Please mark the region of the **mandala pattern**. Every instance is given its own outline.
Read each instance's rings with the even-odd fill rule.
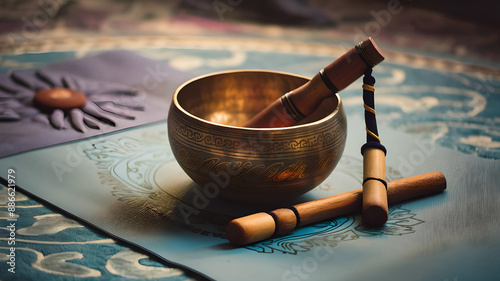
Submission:
[[[112,188],[112,194],[117,197],[119,201],[125,202],[129,205],[131,212],[135,212],[134,218],[137,219],[137,212],[143,215],[143,221],[147,221],[151,225],[143,225],[142,228],[151,228],[165,220],[174,224],[179,224],[184,227],[189,227],[182,224],[186,221],[180,211],[183,208],[195,209],[191,202],[183,202],[181,197],[173,193],[186,193],[190,190],[169,190],[157,183],[156,174],[161,165],[176,162],[171,152],[168,148],[168,141],[166,137],[166,131],[161,131],[154,135],[143,135],[141,139],[123,138],[116,141],[106,141],[94,145],[92,149],[85,150],[85,154],[94,161],[99,169],[101,181]],[[211,225],[222,231],[229,220],[234,217],[226,215],[214,213],[207,210],[201,210],[189,219],[190,228]]]
[[[179,207],[195,209],[191,202],[177,196],[170,191],[158,186],[154,179],[156,170],[167,162],[174,161],[172,153],[165,149],[166,133],[162,131],[155,136],[150,134],[139,139],[123,138],[113,141],[108,140],[94,145],[94,148],[85,151],[88,157],[95,161],[101,172],[102,182],[113,187],[112,193],[122,201],[127,202],[131,209],[137,210],[139,206],[153,211],[159,220],[167,219],[172,223],[188,229],[192,232],[223,238],[226,225],[234,216],[203,209],[186,225],[182,216],[178,211]],[[367,228],[362,225],[360,216],[347,216],[334,219],[296,230],[291,234],[284,237],[275,238],[244,247],[258,253],[282,253],[295,255],[301,252],[306,252],[317,246],[336,247],[341,241],[349,241],[377,235],[391,235],[396,236],[414,233],[417,225],[424,223],[417,214],[399,205],[390,208],[388,221],[384,227],[376,228]],[[336,171],[353,177],[361,185],[362,160],[344,154]],[[390,181],[401,178],[400,172],[388,166],[386,178]],[[322,185],[329,185],[325,182],[317,188],[322,190]],[[126,177],[120,176],[126,174]]]
[[[306,228],[297,231],[285,237],[271,239],[252,245],[246,247],[247,249],[255,251],[259,253],[282,253],[295,255],[302,252],[307,252],[318,246],[335,247],[340,243],[346,241],[350,241],[372,236],[383,235],[405,235],[413,233],[417,230],[414,227],[425,222],[417,218],[415,213],[400,206],[394,206],[389,209],[389,218],[384,227],[376,228],[366,228],[361,222],[361,216],[354,216],[342,217],[334,220],[322,222]]]

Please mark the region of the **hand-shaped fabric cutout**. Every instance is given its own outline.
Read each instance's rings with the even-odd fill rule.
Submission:
[[[104,125],[116,126],[118,118],[131,120],[135,119],[134,111],[143,111],[144,107],[140,104],[145,94],[130,87],[117,84],[91,80],[71,75],[44,70],[35,71],[19,71],[11,73],[11,75],[0,78],[0,122],[19,120],[23,118],[31,118],[35,121],[48,124],[57,129],[66,129],[68,121],[75,130],[85,133],[88,128],[99,129]],[[78,102],[74,102],[76,96]]]

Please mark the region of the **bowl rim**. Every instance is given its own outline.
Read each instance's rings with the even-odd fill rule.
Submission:
[[[338,92],[334,94],[338,100],[338,104],[334,111],[322,118],[313,122],[303,124],[284,127],[258,128],[260,127],[248,127],[228,125],[214,122],[201,118],[189,112],[180,105],[177,98],[179,93],[185,86],[198,80],[218,75],[234,73],[251,72],[263,72],[292,76],[308,80],[312,79],[305,76],[282,71],[267,70],[261,69],[241,69],[239,70],[229,70],[214,72],[198,76],[188,80],[177,87],[173,95],[173,99],[172,101],[178,109],[188,116],[202,122],[213,126],[217,126],[234,129],[253,131],[284,131],[310,127],[320,124],[332,118],[338,114],[343,104],[341,97],[339,96]]]

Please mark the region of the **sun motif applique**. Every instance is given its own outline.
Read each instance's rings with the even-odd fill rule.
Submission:
[[[99,130],[104,126],[116,126],[119,119],[135,120],[135,111],[145,111],[140,102],[144,97],[144,93],[130,87],[118,84],[80,78],[73,75],[58,73],[45,70],[36,71],[20,71],[12,72],[10,76],[0,81],[0,122],[13,121],[29,118],[37,123],[49,124],[56,129],[65,129],[72,128],[77,131],[84,133],[89,129]]]

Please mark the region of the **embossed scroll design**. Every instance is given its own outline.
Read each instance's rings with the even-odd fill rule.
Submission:
[[[317,161],[311,161],[299,160],[287,163],[283,161],[273,162],[268,165],[260,164],[256,164],[250,161],[240,161],[232,162],[219,158],[214,157],[210,158],[205,158],[203,154],[199,154],[193,151],[189,151],[174,144],[173,146],[180,164],[185,168],[198,171],[202,175],[206,175],[207,180],[210,180],[209,174],[218,174],[223,171],[227,171],[232,175],[231,180],[232,184],[245,183],[245,185],[257,182],[269,182],[290,181],[299,179],[307,179],[312,175],[316,176],[325,173],[335,160],[339,151],[337,150],[331,153],[326,154]]]
[[[410,234],[415,232],[415,226],[424,223],[423,220],[416,218],[416,214],[409,210],[399,205],[389,209],[389,219],[384,227],[376,228],[366,228],[362,225],[360,216],[353,216],[341,217],[334,220],[326,221],[301,230],[288,236],[271,239],[252,245],[246,246],[247,249],[260,253],[282,253],[295,255],[302,252],[307,252],[317,246],[336,247],[340,242],[353,241],[365,237],[380,235],[385,235],[398,236]]]
[[[291,139],[286,135],[265,133],[256,137],[255,133],[241,132],[246,137],[219,134],[191,122],[187,119],[181,118],[173,114],[169,120],[170,142],[177,161],[185,169],[193,171],[196,177],[201,178],[206,181],[211,181],[210,174],[217,174],[222,171],[226,171],[233,175],[231,179],[233,184],[251,185],[256,182],[263,183],[269,183],[283,181],[302,181],[331,172],[331,168],[335,166],[339,153],[344,150],[345,134],[334,134],[345,127],[345,117],[331,124],[327,124],[328,131],[321,127],[314,131],[300,134],[295,138]],[[295,159],[302,155],[301,160],[288,159],[284,155],[292,150]]]
[[[150,225],[143,225],[142,228],[155,227],[155,223],[161,223],[167,220],[171,223],[183,226],[184,221],[177,208],[178,204],[190,205],[192,202],[184,202],[164,188],[159,187],[155,180],[155,173],[164,164],[175,160],[171,152],[168,148],[168,141],[165,130],[152,134],[147,132],[142,134],[140,139],[126,137],[115,140],[107,140],[93,144],[93,148],[84,151],[88,158],[94,161],[99,171],[99,176],[102,183],[112,188],[111,194],[117,197],[119,201],[126,203],[130,210],[135,210],[134,216],[145,216],[143,221],[147,221]],[[190,219],[191,224],[198,227],[205,225],[215,225],[219,228],[223,227],[232,217],[200,209],[198,214],[194,214]],[[138,210],[148,211],[140,215]]]
[[[212,153],[218,153],[222,156],[229,152],[241,157],[251,156],[256,157],[256,152],[265,153],[269,153],[269,158],[273,155],[289,151],[300,153],[299,149],[310,148],[307,153],[314,151],[337,146],[344,140],[345,135],[341,134],[336,134],[333,132],[339,132],[341,127],[345,126],[346,118],[341,118],[316,129],[317,130],[297,134],[296,138],[290,139],[288,135],[272,134],[264,131],[260,133],[240,131],[242,133],[236,136],[228,132],[224,134],[218,134],[213,130],[192,123],[189,119],[181,118],[174,114],[172,114],[169,121],[169,129],[183,145],[189,144],[193,148],[203,150],[211,150]],[[247,136],[242,142],[241,137]],[[330,130],[325,130],[326,126]]]
[[[307,252],[317,246],[334,247],[342,242],[349,241],[353,241],[365,237],[384,235],[398,236],[411,234],[416,231],[416,226],[425,222],[417,217],[417,214],[401,205],[396,205],[389,208],[389,219],[383,227],[375,228],[367,228],[363,226],[360,215],[355,215],[336,218],[299,229],[286,236],[274,238],[244,247],[255,252],[268,254],[275,253],[279,253],[296,255],[302,252]],[[344,174],[354,179],[361,186],[363,164],[361,159],[347,155],[343,155],[335,172]],[[387,168],[387,180],[391,181],[402,178],[401,173],[389,165]],[[331,189],[328,194],[320,194],[331,188],[331,184],[328,179],[315,189],[321,196],[333,195]]]
[[[142,134],[140,139],[124,138],[116,140],[108,140],[95,144],[93,149],[84,151],[90,159],[96,162],[101,180],[104,184],[113,187],[112,194],[133,208],[140,206],[150,208],[164,220],[180,221],[178,215],[173,210],[177,204],[191,204],[172,195],[156,186],[153,177],[157,169],[166,162],[174,161],[172,153],[165,148],[166,138],[165,131],[158,134]],[[340,242],[351,241],[371,236],[382,235],[400,236],[414,233],[417,225],[424,223],[414,212],[400,205],[389,208],[389,219],[385,227],[368,229],[363,227],[360,216],[349,216],[337,218],[300,229],[290,235],[271,239],[245,247],[256,253],[281,253],[295,255],[302,252],[307,252],[317,246],[336,247]],[[191,218],[191,225],[186,227],[189,231],[203,235],[209,234],[214,237],[224,238],[224,226],[234,217],[223,214],[211,212],[207,210],[200,210],[199,214]],[[362,163],[359,159],[344,154],[336,171],[350,176],[356,179],[361,179]],[[402,177],[398,171],[388,167],[387,176],[388,180],[394,180]],[[318,187],[318,193],[328,189],[329,184],[325,183]],[[164,210],[161,206],[167,206],[171,209]],[[161,194],[168,194],[167,198]]]

